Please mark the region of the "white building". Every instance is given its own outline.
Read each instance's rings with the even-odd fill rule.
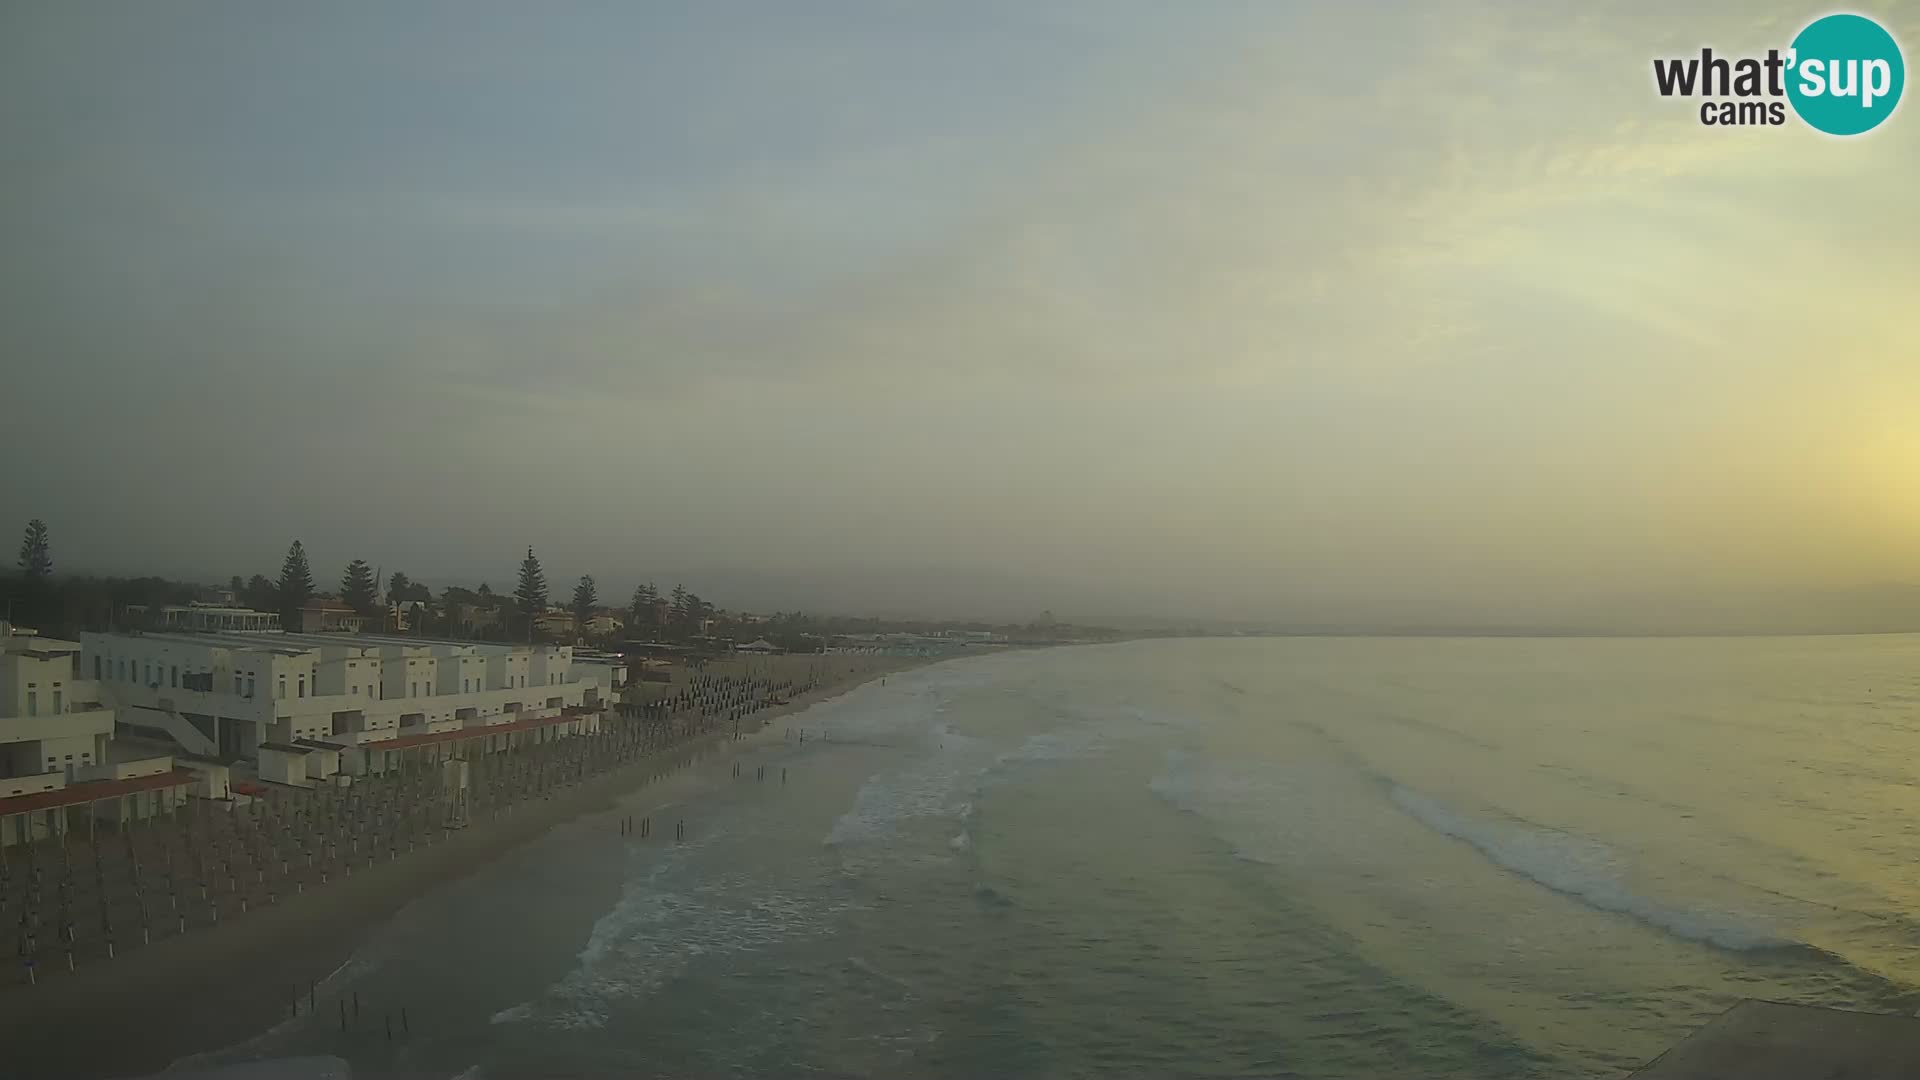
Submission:
[[[445,641],[338,633],[114,633],[82,635],[81,670],[96,676],[129,725],[164,732],[191,755],[259,759],[262,743],[295,746],[306,739],[343,747],[371,747],[397,740],[538,719],[567,717],[569,725],[590,731],[609,693],[592,671],[575,671],[571,647]],[[290,771],[292,764],[276,759],[275,768]]]
[[[628,660],[620,655],[582,649],[574,651],[572,667],[584,677],[590,672],[596,684],[602,688],[602,697],[610,701],[620,701],[628,680]]]
[[[114,711],[103,703],[97,681],[76,678],[75,657],[82,650],[79,643],[42,637],[35,632],[0,622],[0,795],[21,793],[16,782],[27,781],[33,790],[49,790],[48,774],[60,774],[63,784],[107,758],[107,746],[114,732]]]
[[[161,608],[161,620],[168,629],[200,631],[254,632],[269,632],[280,630],[280,616],[276,613],[259,612],[252,609],[197,603],[184,606],[169,606]]]
[[[0,846],[66,831],[73,815],[119,821],[166,811],[183,799],[193,777],[177,770],[171,756],[113,744],[116,714],[99,681],[81,677],[75,663],[84,646],[77,642],[48,638],[0,621]]]

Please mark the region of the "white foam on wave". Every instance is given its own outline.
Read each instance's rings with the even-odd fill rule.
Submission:
[[[491,1017],[494,1024],[534,1022],[561,1029],[603,1027],[614,1003],[641,999],[678,975],[699,957],[755,951],[795,938],[824,933],[849,904],[780,890],[741,872],[677,889],[663,888],[655,875],[629,886],[615,908],[596,923],[576,969],[531,1001],[502,1010]]]
[[[961,793],[964,786],[979,769],[958,763],[935,760],[877,774],[862,784],[851,807],[837,819],[822,843],[841,848],[887,840],[895,834],[904,823],[916,818],[959,818],[970,803]]]
[[[1018,748],[998,755],[997,762],[1003,764],[1076,760],[1093,756],[1104,750],[1104,744],[1097,734],[1087,731],[1070,730],[1042,733],[1031,736]]]
[[[304,1008],[279,1021],[264,1031],[232,1045],[179,1058],[168,1065],[167,1076],[178,1076],[180,1070],[190,1070],[232,1055],[249,1052],[282,1035],[313,1022],[317,1015],[323,1020],[330,1014],[318,1014],[311,1008]],[[377,969],[385,961],[378,943],[362,947],[317,982],[313,987],[316,997],[320,992],[337,993],[351,986],[359,978]],[[270,1060],[301,1064],[297,1067],[305,1067],[317,1062],[339,1059],[289,1058]],[[296,1065],[287,1063],[288,1076],[299,1076]],[[345,1074],[315,1073],[316,1077]]]
[[[838,818],[823,841],[824,845],[845,848],[892,838],[902,825],[914,819],[965,818],[973,809],[966,792],[982,770],[991,746],[984,740],[962,734],[943,721],[933,721],[920,733],[921,753],[898,768],[882,771],[868,778],[856,793],[852,806]]]
[[[1384,790],[1393,809],[1428,829],[1469,845],[1496,867],[1601,911],[1625,915],[1673,936],[1733,950],[1766,949],[1796,943],[1769,929],[1769,919],[1721,901],[1663,901],[1630,887],[1632,864],[1619,851],[1599,841],[1514,820],[1489,820],[1472,816],[1406,787],[1311,765],[1232,765],[1177,751],[1167,753],[1167,768],[1149,783],[1152,790],[1175,807],[1205,817],[1240,858],[1318,874],[1339,873],[1363,882],[1395,873],[1394,837],[1360,800],[1375,800]]]
[[[496,1025],[501,1024],[514,1023],[530,1019],[534,1016],[534,1002],[528,1001],[498,1011],[491,1016],[489,1022]]]
[[[915,819],[967,819],[972,815],[975,800],[984,789],[1007,778],[1010,770],[1025,764],[1074,760],[1099,753],[1104,745],[1094,733],[1069,730],[1034,734],[1015,749],[997,753],[986,740],[963,735],[940,722],[930,728],[928,737],[935,753],[870,777],[857,792],[853,806],[837,819],[823,843],[829,846],[846,847],[888,840]],[[971,838],[964,830],[948,844],[954,851],[971,847]]]
[[[1629,868],[1625,860],[1606,844],[1585,837],[1524,824],[1493,822],[1468,817],[1424,795],[1394,784],[1390,796],[1395,805],[1428,827],[1469,844],[1498,866],[1601,910],[1627,915],[1675,936],[1734,950],[1777,948],[1795,943],[1763,929],[1753,915],[1695,910],[1666,903],[1634,892],[1622,882]]]

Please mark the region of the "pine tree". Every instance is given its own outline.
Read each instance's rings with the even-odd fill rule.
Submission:
[[[519,584],[514,595],[521,612],[530,618],[544,610],[547,603],[547,587],[541,565],[530,545],[520,568]]]
[[[18,563],[21,569],[31,578],[44,580],[51,575],[53,563],[51,558],[48,527],[42,519],[36,518],[30,521],[24,530]]]
[[[497,606],[492,590],[487,583],[482,582],[475,591],[481,606],[490,611]]]
[[[683,585],[676,584],[671,594],[671,601],[669,611],[670,622],[679,626],[685,622],[688,611],[688,600],[689,594]]]
[[[245,584],[242,575],[235,574],[230,577],[229,591],[233,594],[234,603],[238,603],[241,596],[244,590]]]
[[[535,637],[537,615],[544,611],[547,603],[547,589],[543,571],[531,545],[520,567],[519,582],[514,594],[515,606],[521,618],[525,621],[527,640],[531,643]]]
[[[278,597],[283,627],[294,628],[299,626],[300,613],[313,595],[314,589],[309,563],[302,543],[296,539],[291,546],[284,562],[276,591]]]
[[[278,599],[274,583],[260,574],[255,574],[247,582],[242,592],[241,604],[258,611],[272,611],[278,607]]]
[[[579,632],[584,633],[586,624],[592,617],[595,609],[599,603],[596,586],[593,578],[589,575],[583,575],[579,580],[573,595],[573,611]]]
[[[415,598],[412,583],[408,576],[402,571],[395,571],[389,578],[387,594],[389,602],[398,602]]]
[[[348,566],[342,580],[341,599],[357,613],[363,616],[371,616],[376,612],[378,600],[378,587],[373,569],[363,560],[355,559]]]

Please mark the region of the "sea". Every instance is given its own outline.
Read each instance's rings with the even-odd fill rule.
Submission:
[[[183,1072],[239,1065],[249,1077],[983,1077],[1620,1078],[1743,997],[1912,1014],[1920,1007],[1920,637],[1861,636],[1739,639],[1297,638],[1183,639],[983,654],[909,670],[776,722],[778,739],[699,761],[410,904],[317,989],[318,1008],[240,1045],[178,1064]],[[651,819],[651,836],[627,835],[624,819]]]

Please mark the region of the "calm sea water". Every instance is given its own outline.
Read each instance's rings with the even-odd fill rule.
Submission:
[[[786,722],[810,737],[742,755],[704,760],[668,786],[637,794],[621,812],[655,815],[657,838],[685,819],[688,843],[620,837],[611,817],[586,818],[409,907],[320,992],[363,994],[363,1023],[344,1036],[328,1008],[213,1060],[330,1054],[361,1076],[987,1076],[1618,1077],[1742,996],[1911,1013],[1920,1003],[1920,637],[1719,640],[1265,639],[1154,642],[980,657],[897,675]],[[405,1007],[410,1033],[389,1044],[375,1018]]]

